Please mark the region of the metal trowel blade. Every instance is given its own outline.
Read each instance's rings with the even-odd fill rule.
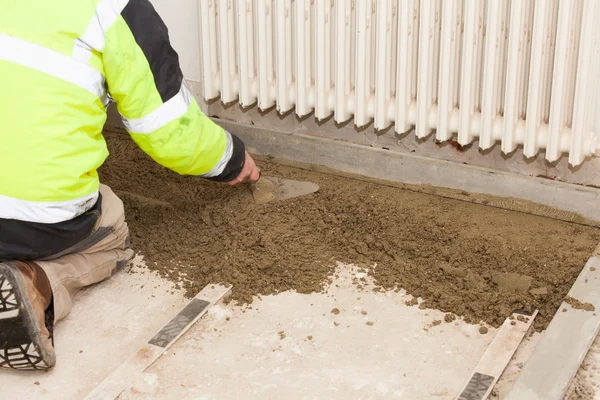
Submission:
[[[320,187],[316,184],[311,182],[286,179],[274,177],[262,176],[259,180],[251,185],[255,204],[261,204],[288,199],[317,192]]]

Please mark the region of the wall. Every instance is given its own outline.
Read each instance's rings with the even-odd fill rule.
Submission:
[[[168,27],[172,45],[179,54],[181,67],[187,79],[198,82],[201,82],[199,32],[197,0],[178,0],[174,1],[166,0],[150,0]]]

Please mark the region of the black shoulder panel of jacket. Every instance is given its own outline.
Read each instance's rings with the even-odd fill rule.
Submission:
[[[180,91],[183,79],[183,75],[180,67],[178,55],[172,47],[170,43],[167,27],[148,0],[129,0],[121,15],[127,24],[149,63],[157,89],[164,103],[169,100]]]
[[[219,182],[229,182],[235,179],[239,175],[243,168],[245,163],[245,146],[241,139],[231,133],[233,144],[233,150],[231,158],[224,170],[220,175],[207,179]]]

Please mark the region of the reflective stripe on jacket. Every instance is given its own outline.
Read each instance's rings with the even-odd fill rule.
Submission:
[[[109,154],[101,132],[106,119],[107,96],[113,99],[133,140],[157,162],[181,174],[200,175],[217,181],[227,181],[235,178],[243,166],[244,146],[240,141],[216,125],[201,112],[182,76],[177,55],[170,44],[166,27],[148,0],[21,0],[4,2],[0,14],[0,218],[47,224],[53,224],[73,219],[90,209],[97,202],[99,183],[97,170]]]

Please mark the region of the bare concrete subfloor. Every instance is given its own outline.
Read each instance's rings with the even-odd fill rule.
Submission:
[[[458,321],[433,325],[436,320],[444,321],[444,314],[435,310],[423,310],[404,304],[412,298],[401,292],[376,293],[370,290],[359,290],[351,282],[358,272],[349,266],[340,266],[340,278],[332,283],[327,293],[306,295],[287,292],[258,299],[249,308],[220,304],[216,306],[147,371],[132,381],[132,387],[121,394],[120,399],[428,399],[453,399],[494,336],[494,329],[484,336],[478,332],[478,327]],[[172,284],[139,266],[133,268],[134,274],[121,273],[109,281],[81,293],[70,316],[56,327],[56,341],[59,365],[49,373],[18,373],[0,370],[0,399],[81,399],[166,323],[186,302],[181,293],[172,290]],[[600,381],[600,345],[596,342],[576,379],[577,393],[595,393],[594,382]],[[525,340],[498,385],[497,398],[507,391],[541,335],[536,334]]]

